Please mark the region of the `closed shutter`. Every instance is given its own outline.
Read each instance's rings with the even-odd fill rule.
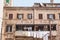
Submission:
[[[9,19],[13,19],[13,14],[9,14]]]
[[[43,18],[42,14],[39,14],[39,19],[43,19]]]

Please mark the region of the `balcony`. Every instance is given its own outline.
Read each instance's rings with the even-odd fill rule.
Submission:
[[[34,37],[41,38],[45,35],[48,34],[48,36],[50,31],[16,31],[15,34],[15,36],[30,36]],[[56,31],[52,31],[51,35],[52,33],[52,36],[56,36],[57,34],[57,32]]]

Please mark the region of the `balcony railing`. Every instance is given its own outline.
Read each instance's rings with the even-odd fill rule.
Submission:
[[[48,33],[49,35],[49,31],[16,31],[15,34],[15,36],[30,36],[34,37],[41,38],[46,34]],[[51,35],[52,34],[54,36],[56,36],[57,32],[56,34],[56,31],[52,31]]]

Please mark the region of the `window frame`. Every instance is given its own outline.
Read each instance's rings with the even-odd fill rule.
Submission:
[[[13,14],[9,14],[9,18],[10,20],[13,19]]]
[[[17,19],[20,19],[20,20],[23,19],[24,15],[25,14],[17,14]],[[19,18],[19,15],[23,17],[21,17]]]
[[[6,25],[6,32],[12,32],[12,25]],[[9,31],[9,29],[10,29],[10,30]]]
[[[59,20],[60,18],[60,12],[59,14]]]
[[[47,19],[55,19],[55,14],[47,14]],[[50,18],[49,15],[53,15],[53,18]]]
[[[27,14],[27,18],[30,19],[32,19],[32,12],[31,14]]]
[[[43,19],[43,14],[39,14],[39,19]]]

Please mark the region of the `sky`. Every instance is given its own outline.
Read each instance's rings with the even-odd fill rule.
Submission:
[[[49,0],[13,0],[13,5],[16,6],[31,6],[35,3],[37,2],[38,3],[49,3],[51,1]],[[54,0],[54,3],[60,3],[60,0]]]
[[[31,6],[35,3],[37,2],[38,3],[49,3],[51,1],[49,0],[13,0],[13,4],[12,2],[13,6]],[[4,2],[3,4],[4,0],[0,0],[0,33],[1,31],[2,24],[3,12],[3,6]],[[60,3],[60,0],[54,0],[54,3]]]

